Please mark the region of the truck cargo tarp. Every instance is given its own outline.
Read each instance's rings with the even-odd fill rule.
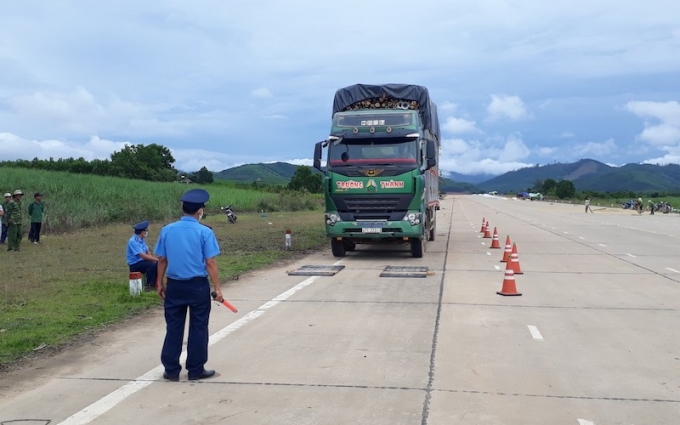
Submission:
[[[429,131],[440,141],[439,123],[437,113],[436,105],[431,101],[427,88],[418,85],[398,84],[375,85],[357,84],[336,90],[333,106],[333,114],[340,112],[360,101],[374,99],[379,99],[384,96],[388,98],[409,101],[416,101],[419,105],[419,113],[425,129]]]

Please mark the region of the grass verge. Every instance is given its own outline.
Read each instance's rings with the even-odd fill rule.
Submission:
[[[130,297],[128,285],[128,269],[125,262],[125,246],[133,231],[128,225],[110,225],[102,227],[83,229],[63,235],[45,235],[41,245],[33,245],[24,240],[20,252],[0,251],[0,295],[0,370],[8,368],[15,362],[34,352],[48,351],[72,341],[79,336],[151,309],[161,309],[162,305],[155,292],[147,292],[138,297]],[[213,228],[222,249],[222,255],[217,258],[222,284],[244,273],[295,257],[325,245],[327,241],[321,213],[317,211],[300,211],[288,213],[272,213],[263,218],[260,214],[239,214],[237,225],[227,224],[225,215],[208,216],[204,222]],[[152,250],[161,227],[166,223],[154,222],[150,227],[148,243]],[[293,236],[293,250],[283,250],[285,229],[291,229]]]

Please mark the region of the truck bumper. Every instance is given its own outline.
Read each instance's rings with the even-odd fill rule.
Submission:
[[[411,238],[418,238],[423,237],[423,224],[412,225],[404,221],[386,221],[379,231],[375,230],[367,231],[358,222],[339,222],[332,226],[326,225],[326,233],[329,238],[341,238],[351,240],[357,243],[375,243],[401,241],[405,241]]]

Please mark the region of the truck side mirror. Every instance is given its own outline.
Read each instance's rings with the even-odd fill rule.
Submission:
[[[324,141],[316,143],[314,152],[313,163],[313,167],[319,171],[323,171],[321,167],[322,145],[325,142]]]
[[[430,169],[437,165],[437,156],[438,158],[437,143],[433,140],[427,140],[426,151],[426,169]]]

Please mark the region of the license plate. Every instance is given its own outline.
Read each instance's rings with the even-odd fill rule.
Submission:
[[[378,227],[365,227],[363,228],[362,229],[362,233],[380,233],[382,232],[382,228]]]

